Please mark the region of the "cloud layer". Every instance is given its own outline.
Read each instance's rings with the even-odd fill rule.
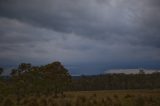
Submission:
[[[53,0],[8,0],[0,0],[0,64],[2,66],[13,66],[18,64],[21,62],[30,62],[36,65],[45,64],[57,60],[61,61],[70,69],[72,74],[89,74],[100,73],[109,68],[120,68],[124,67],[129,68],[145,67],[150,68],[160,68],[160,29],[160,4],[159,0],[117,0]]]

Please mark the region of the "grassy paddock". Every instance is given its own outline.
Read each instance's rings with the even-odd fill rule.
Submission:
[[[37,95],[22,97],[20,99],[18,104],[17,101],[16,96],[12,95],[5,97],[1,96],[0,99],[0,106],[42,106],[160,106],[160,90],[107,90],[105,91],[81,91],[69,92],[65,92],[65,95],[55,98],[54,95],[44,96],[46,95],[35,96]]]

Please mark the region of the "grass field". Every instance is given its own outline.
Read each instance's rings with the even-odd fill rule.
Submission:
[[[21,98],[19,104],[16,103],[16,97],[13,95],[11,95],[7,97],[0,97],[0,106],[42,106],[160,106],[160,90],[110,90],[106,91],[83,91],[67,92],[62,96],[58,96],[60,97],[56,98],[52,95],[47,96],[43,95],[39,96],[31,95],[33,96],[26,96]]]

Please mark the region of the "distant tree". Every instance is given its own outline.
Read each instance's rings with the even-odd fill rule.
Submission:
[[[18,75],[18,70],[16,69],[12,69],[10,74],[12,77],[16,75],[17,73]]]
[[[0,97],[2,93],[5,93],[3,91],[5,87],[6,83],[5,85],[3,78],[1,76],[3,72],[3,68],[0,68]]]
[[[3,68],[0,67],[0,76],[3,72]]]
[[[18,68],[18,69],[20,72],[21,73],[25,72],[30,71],[32,67],[30,63],[21,63]]]
[[[10,74],[12,75],[10,76],[19,76],[23,73],[30,71],[31,71],[32,67],[33,66],[29,63],[23,63],[19,64],[19,65],[17,69],[12,69]]]
[[[145,74],[145,73],[143,69],[140,69],[139,72],[139,74]]]

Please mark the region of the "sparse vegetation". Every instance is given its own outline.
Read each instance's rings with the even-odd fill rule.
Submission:
[[[67,97],[61,98],[63,97],[54,98],[54,95],[50,95],[44,96],[46,95],[34,96],[28,96],[21,98],[19,106],[156,106],[160,106],[160,91],[158,90],[143,90],[143,92],[142,92],[139,90],[121,90],[123,91],[115,90],[111,90],[113,91],[107,90],[109,91],[88,91],[70,92],[65,92],[66,96]],[[13,95],[12,96],[4,97],[4,99],[0,102],[0,106],[17,106],[19,105],[16,105],[16,100]]]
[[[0,106],[160,106],[160,82],[159,84],[160,78],[160,73],[146,74],[145,73],[141,74],[137,74],[133,75],[133,74],[128,75],[122,74],[110,74],[106,75],[88,76],[82,76],[78,78],[72,79],[70,75],[60,62],[53,62],[53,63],[38,67],[32,65],[28,63],[23,63],[19,65],[17,69],[13,69],[10,78],[4,78],[0,76]],[[1,67],[0,75],[3,71]]]

